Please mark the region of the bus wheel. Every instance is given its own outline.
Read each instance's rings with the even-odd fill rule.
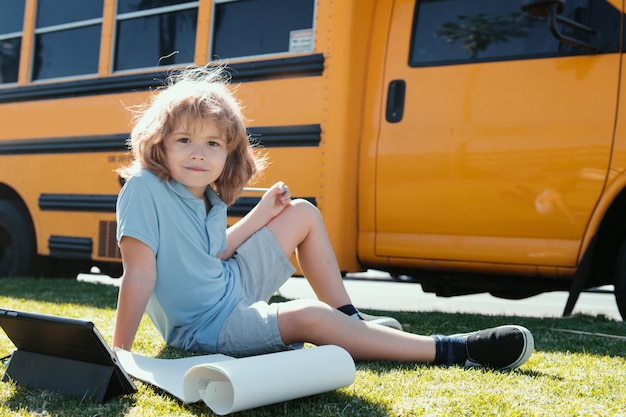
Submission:
[[[624,241],[621,246],[618,253],[615,267],[614,280],[614,290],[616,302],[618,309],[623,320],[626,319],[626,241]]]
[[[25,276],[29,275],[35,266],[36,260],[36,254],[34,233],[29,219],[24,214],[15,204],[8,200],[0,200],[0,277],[4,277]]]

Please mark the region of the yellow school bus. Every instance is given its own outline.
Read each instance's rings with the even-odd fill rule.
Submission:
[[[0,276],[62,273],[94,265],[119,273],[120,255],[115,239],[115,202],[122,183],[114,170],[129,160],[126,144],[131,122],[128,108],[144,101],[172,69],[193,65],[227,64],[238,98],[244,103],[250,134],[265,147],[272,163],[258,187],[285,180],[295,196],[309,199],[322,211],[342,271],[349,272],[371,268],[411,277],[426,290],[445,296],[485,291],[513,299],[552,290],[571,290],[565,313],[571,312],[580,290],[614,283],[618,308],[626,316],[626,120],[623,99],[624,3],[620,0],[199,0],[0,0]],[[231,223],[248,211],[260,196],[246,193],[228,211]]]

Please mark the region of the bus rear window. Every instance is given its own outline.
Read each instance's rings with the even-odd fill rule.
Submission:
[[[313,37],[315,0],[292,0],[288,1],[278,0],[215,0],[214,4],[213,17],[213,30],[210,55],[213,60],[269,55],[296,53],[304,53],[313,51]]]
[[[0,30],[0,84],[17,82],[18,74],[24,15],[25,4],[25,0],[0,0]]]

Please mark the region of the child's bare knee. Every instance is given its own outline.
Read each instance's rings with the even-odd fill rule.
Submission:
[[[284,342],[289,343],[310,341],[311,338],[315,333],[324,328],[324,324],[328,321],[333,309],[328,305],[317,300],[295,300],[283,303],[278,311],[278,320],[280,332]]]
[[[297,211],[300,218],[304,219],[304,218],[317,221],[321,220],[321,214],[317,207],[308,201],[304,199],[294,199],[291,204],[293,209]]]

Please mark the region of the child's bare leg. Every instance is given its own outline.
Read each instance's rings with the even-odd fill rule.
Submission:
[[[464,365],[485,366],[497,369],[510,369],[518,367],[527,361],[534,349],[534,341],[531,331],[520,326],[501,326],[461,335],[446,336],[440,335],[430,337],[399,331],[353,319],[318,300],[297,300],[281,304],[278,311],[278,325],[282,340],[286,344],[301,342],[308,342],[318,345],[332,344],[340,346],[347,350],[355,360],[391,360],[408,362],[431,363],[438,365]]]
[[[332,344],[344,347],[356,360],[391,360],[440,364],[445,365],[470,363],[502,369],[510,369],[521,365],[527,360],[535,347],[531,332],[520,326],[504,326],[483,330],[467,335],[429,337],[398,331],[352,318],[335,309],[351,302],[343,283],[342,278],[319,211],[307,201],[296,200],[267,225],[289,258],[296,251],[300,266],[320,300],[299,300],[283,303],[278,310],[278,323],[281,336],[285,344],[308,342],[318,345]]]
[[[328,238],[323,220],[317,208],[304,200],[295,200],[282,213],[271,221],[267,226],[276,238],[288,258],[295,252],[301,269],[308,280],[318,298],[331,306],[336,308],[351,303],[343,282],[333,249]]]
[[[285,344],[289,344],[306,341],[317,345],[324,345],[331,344],[340,346],[347,350],[355,360],[391,360],[409,362],[434,362],[436,353],[436,346],[433,338],[395,330],[383,326],[373,325],[360,320],[355,320],[323,303],[313,300],[296,300],[281,304],[278,314],[278,322],[281,336]]]

